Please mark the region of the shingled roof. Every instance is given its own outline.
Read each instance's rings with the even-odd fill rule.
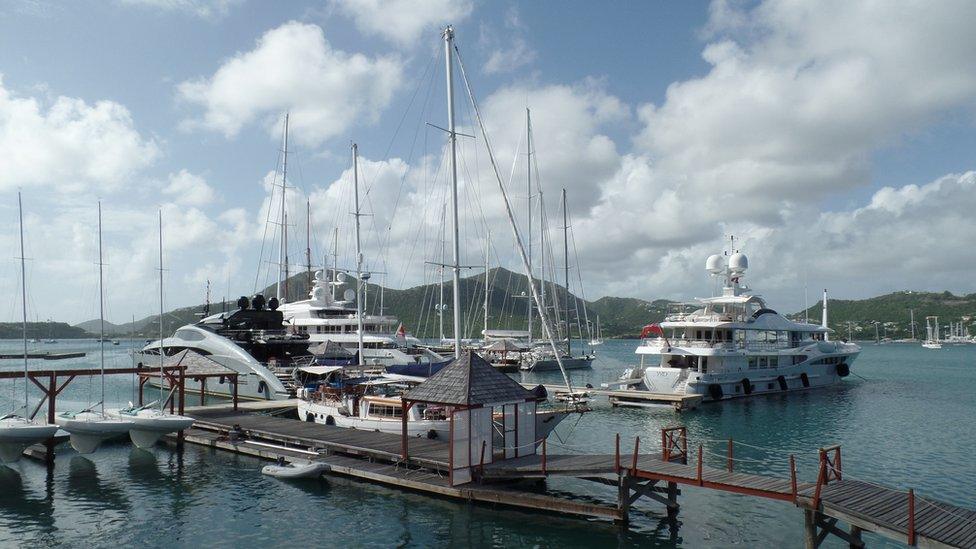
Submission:
[[[524,401],[537,399],[534,394],[506,375],[496,370],[486,361],[475,352],[469,350],[422,383],[404,394],[403,398],[412,401],[464,406],[475,406]]]

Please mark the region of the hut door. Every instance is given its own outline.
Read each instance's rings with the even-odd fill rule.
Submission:
[[[504,455],[506,459],[517,457],[517,404],[506,404],[503,408],[503,437]]]
[[[482,464],[489,464],[492,462],[493,446],[493,436],[494,432],[493,427],[492,407],[485,407],[470,410],[471,418],[471,434],[470,438],[471,460],[471,466],[479,466]]]

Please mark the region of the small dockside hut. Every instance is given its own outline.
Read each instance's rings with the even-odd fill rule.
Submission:
[[[535,454],[537,396],[504,374],[497,371],[486,361],[473,351],[467,351],[427,380],[404,394],[402,398],[403,430],[402,434],[403,458],[407,459],[408,449],[407,419],[409,408],[422,403],[426,408],[443,407],[450,420],[449,463],[451,486],[472,481],[472,471],[493,461]]]

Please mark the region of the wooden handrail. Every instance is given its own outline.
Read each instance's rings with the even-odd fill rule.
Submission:
[[[820,455],[820,459],[819,470],[816,485],[813,501],[813,505],[814,509],[819,509],[822,487],[825,481],[826,469],[826,453],[821,448]]]
[[[727,466],[728,472],[733,472],[733,439],[729,437],[727,445]]]
[[[621,434],[617,433],[615,439],[615,472],[619,475],[621,470],[620,459],[620,435]]]
[[[699,486],[703,486],[703,447],[700,443],[698,447],[697,466],[697,478]]]
[[[794,503],[797,498],[797,479],[795,459],[794,454],[790,454],[789,458],[791,477],[791,492],[793,497]]]
[[[632,463],[632,474],[636,477],[637,470],[637,466],[639,451],[640,438],[638,435],[635,440],[634,450],[633,454]]]

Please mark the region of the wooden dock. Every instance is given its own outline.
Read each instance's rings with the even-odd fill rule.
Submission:
[[[662,429],[660,451],[643,451],[638,437],[630,451],[622,450],[618,435],[613,454],[550,454],[544,441],[538,454],[475,466],[474,482],[452,487],[446,473],[449,466],[449,445],[444,441],[412,438],[409,458],[403,459],[400,435],[341,428],[263,414],[276,408],[270,402],[254,407],[262,412],[213,407],[189,408],[186,413],[197,419],[194,427],[183,434],[187,442],[268,459],[279,458],[313,460],[328,464],[328,473],[459,500],[628,522],[630,507],[642,497],[664,504],[670,518],[678,514],[680,486],[715,490],[790,503],[804,510],[805,547],[815,549],[830,535],[841,538],[852,547],[863,547],[862,532],[872,532],[890,539],[924,547],[976,547],[976,512],[960,507],[914,496],[913,491],[899,490],[844,477],[840,467],[840,447],[820,449],[820,469],[816,483],[797,479],[794,456],[789,456],[789,477],[734,471],[733,442],[729,441],[726,468],[705,465],[703,446],[690,454],[684,427]],[[559,476],[573,477],[617,487],[617,503],[601,505],[540,493],[521,482]]]
[[[680,412],[697,408],[702,402],[704,397],[700,395],[688,395],[669,393],[655,393],[649,391],[619,388],[615,389],[583,387],[573,387],[573,393],[581,393],[593,397],[606,397],[612,406],[645,407],[671,407]],[[558,399],[571,393],[566,385],[549,385],[543,384],[544,388]],[[521,383],[524,387],[531,389],[539,385],[530,383]]]

